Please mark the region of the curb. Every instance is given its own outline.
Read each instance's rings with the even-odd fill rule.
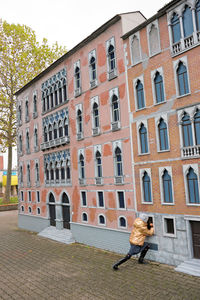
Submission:
[[[3,204],[5,205],[0,205],[0,213],[2,211],[17,210],[18,208],[18,204]]]

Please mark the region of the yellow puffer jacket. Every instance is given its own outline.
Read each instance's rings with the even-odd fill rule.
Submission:
[[[140,219],[141,218],[136,218],[136,219],[133,225],[134,226],[129,239],[130,243],[133,244],[142,246],[144,243],[145,238],[146,236],[150,236],[154,234],[154,230],[152,226],[150,230],[147,227],[147,223]]]

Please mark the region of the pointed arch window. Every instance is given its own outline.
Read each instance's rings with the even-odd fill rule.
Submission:
[[[29,106],[28,99],[25,104],[25,114],[26,122],[29,121]]]
[[[196,114],[195,112],[194,121],[194,127],[195,137],[195,141],[196,145],[200,145],[200,110],[197,110]]]
[[[79,158],[80,172],[80,178],[83,179],[85,178],[85,165],[84,158],[83,154],[80,154]]]
[[[94,127],[92,128],[98,128],[99,126],[99,107],[97,103],[95,102],[93,106],[93,125]]]
[[[61,180],[65,180],[65,168],[62,160],[61,162]]]
[[[103,177],[102,176],[102,161],[101,154],[98,150],[96,153],[96,176],[99,178]]]
[[[53,165],[54,164],[50,163],[50,175],[52,182],[54,179],[54,172]]]
[[[115,95],[113,95],[112,98],[112,114],[113,122],[118,122],[120,118],[119,117],[119,100],[117,96]]]
[[[141,109],[145,107],[144,96],[144,90],[142,82],[139,80],[137,81],[136,90],[137,104],[137,108],[140,109]]]
[[[126,227],[126,219],[124,217],[120,217],[119,220],[119,227]]]
[[[52,139],[52,125],[49,125],[49,133],[48,131],[49,135],[49,141],[53,140]]]
[[[20,184],[23,184],[23,168],[24,167],[20,166]]]
[[[75,88],[78,89],[80,88],[80,68],[77,66],[75,69]]]
[[[49,181],[49,171],[48,164],[45,165],[45,166],[46,180]]]
[[[193,24],[192,11],[186,4],[185,9],[183,13],[183,23],[184,37],[188,37],[192,35],[193,33]]]
[[[122,153],[120,148],[118,146],[115,150],[115,162],[116,176],[123,176],[122,160]]]
[[[64,134],[65,136],[69,136],[69,133],[68,122],[67,118],[65,118],[64,123]]]
[[[113,45],[111,44],[108,49],[108,58],[109,68],[109,72],[110,72],[114,71],[116,67],[115,58],[115,49]]]
[[[198,178],[195,172],[194,173],[194,169],[190,167],[190,168],[187,175],[188,194],[189,198],[189,203],[195,204],[199,204],[200,202],[199,193],[199,189]]]
[[[58,96],[57,85],[55,85],[54,90],[55,88],[54,92],[55,102],[55,106],[59,105],[58,104]]]
[[[58,126],[59,136],[60,138],[63,137],[63,128],[62,121],[59,121]]]
[[[157,72],[156,73],[154,80],[155,90],[156,99],[156,103],[160,103],[164,101],[164,92],[163,77],[159,74],[161,73]]]
[[[185,65],[184,66],[183,62],[180,62],[177,70],[178,84],[179,89],[179,93],[180,97],[182,95],[188,94],[189,92],[188,78],[187,69]]]
[[[64,101],[68,100],[67,99],[67,90],[66,81],[64,78],[63,83],[63,91]]]
[[[165,170],[162,177],[163,191],[164,197],[163,202],[166,203],[173,203],[172,186],[172,182],[171,177],[168,172],[169,171]]]
[[[54,99],[53,92],[53,88],[51,88],[50,97],[51,108],[55,107],[54,106]]]
[[[148,141],[147,134],[147,130],[143,123],[142,123],[139,131],[140,139],[141,154],[142,153],[148,153]]]
[[[54,139],[57,139],[58,135],[58,132],[57,125],[54,121],[53,129],[54,135]]]
[[[145,170],[142,180],[143,184],[143,190],[144,202],[150,203],[152,202],[151,187],[151,181],[149,176]]]
[[[59,179],[59,167],[57,161],[55,165],[55,169],[56,181],[60,180]]]
[[[200,31],[200,1],[197,1],[196,6],[196,11],[195,9],[196,17],[196,21],[197,31]]]
[[[39,181],[39,165],[36,161],[35,168],[35,172],[36,178],[35,179],[37,184]]]
[[[90,72],[90,77],[91,81],[95,81],[97,76],[96,75],[96,60],[94,56],[92,56],[90,60],[90,66],[89,64]]]
[[[161,118],[158,126],[159,136],[160,148],[161,152],[163,150],[167,150],[169,149],[168,134],[167,129],[167,125],[163,119]]]
[[[33,111],[36,115],[37,111],[37,97],[35,94],[33,97]]]
[[[78,108],[77,115],[77,129],[78,133],[82,133],[83,132],[82,121],[82,111],[79,109]]]
[[[45,125],[44,130],[44,142],[47,142],[48,140],[48,138],[47,129]]]
[[[70,180],[71,176],[70,163],[70,162],[67,158],[66,165],[66,176],[67,180]]]
[[[26,150],[28,154],[30,151],[30,144],[29,137],[29,133],[27,130],[26,137]]]
[[[31,178],[30,177],[30,164],[28,164],[27,167],[27,184],[30,185]]]
[[[176,43],[180,41],[181,37],[180,25],[180,21],[178,15],[174,13],[171,20],[172,35],[173,43]]]
[[[187,113],[184,113],[184,116],[182,118],[182,126],[183,142],[183,146],[185,147],[192,146],[193,144],[192,128],[191,124],[190,117]]]
[[[22,135],[20,133],[19,140],[19,151],[22,155],[22,148],[23,150],[22,145]]]
[[[141,58],[140,51],[140,44],[139,39],[136,35],[132,38],[131,45],[132,61],[133,65],[139,62],[140,62]]]
[[[35,151],[37,149],[38,145],[38,132],[37,128],[35,128],[34,133],[34,141]]]

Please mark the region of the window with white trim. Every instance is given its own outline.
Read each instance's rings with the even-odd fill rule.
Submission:
[[[121,216],[118,218],[118,224],[119,228],[127,228],[127,222],[125,217]]]
[[[190,93],[189,78],[188,66],[187,61],[187,57],[180,57],[182,58],[176,61],[173,61],[174,70],[175,74],[175,78],[176,92],[178,97],[182,96],[187,95]]]
[[[144,80],[143,76],[141,76],[135,79],[134,80],[134,90],[135,104],[136,110],[144,109],[146,107],[145,100],[144,82]]]
[[[172,168],[170,167],[160,167],[159,170],[160,189],[161,193],[161,203],[164,204],[171,205],[169,204],[174,204],[173,186],[172,175]]]
[[[124,192],[125,191],[117,191],[117,205],[118,209],[125,209],[126,207]]]
[[[165,236],[172,237],[176,237],[176,231],[175,218],[173,217],[163,217],[163,235]]]
[[[28,191],[28,202],[31,202],[32,201],[31,192],[32,191]]]
[[[106,225],[106,221],[105,216],[101,214],[101,215],[98,216],[98,221],[99,225]]]
[[[193,164],[189,165],[183,165],[184,180],[186,195],[186,201],[187,205],[200,205],[200,186],[199,171],[198,164]]]
[[[98,201],[97,201],[99,209],[100,208],[104,208],[105,206],[104,199],[104,195],[103,191],[98,191],[97,193]]]
[[[162,115],[160,116],[155,118],[156,128],[157,147],[158,152],[168,151],[169,149],[169,141],[168,124],[167,115]]]
[[[77,129],[76,129],[77,131],[77,139],[79,140],[83,138],[83,116],[82,105],[80,104],[76,106],[76,123],[77,127],[76,125]]]
[[[163,70],[162,68],[158,68],[158,69],[151,72],[152,86],[154,102],[154,104],[159,104],[165,102],[165,94],[164,81],[164,77]]]
[[[158,20],[155,20],[155,21],[147,26],[148,39],[149,49],[149,55],[152,56],[157,54],[161,51],[160,46],[160,42],[159,29]]]
[[[86,191],[81,191],[81,205],[84,207],[88,206],[87,205],[87,198]]]
[[[90,84],[90,88],[93,88],[97,86],[97,69],[96,54],[96,50],[92,50],[89,54],[89,70]]]
[[[31,180],[30,167],[30,161],[28,161],[27,164],[27,186],[30,186],[31,184]]]
[[[91,99],[91,106],[92,122],[92,133],[94,136],[99,134],[100,132],[100,122],[99,101],[98,97],[96,96]]]
[[[108,80],[110,80],[116,77],[117,75],[117,69],[116,58],[115,41],[114,37],[111,38],[111,39],[106,42],[107,57],[108,75]]]
[[[141,187],[142,203],[145,204],[151,204],[153,203],[152,194],[152,189],[151,174],[151,170],[149,169],[140,169],[140,183]]]
[[[74,65],[74,89],[75,97],[77,97],[81,95],[81,76],[80,65],[80,61],[77,61]]]
[[[140,36],[138,31],[137,33],[136,33],[130,37],[129,41],[130,43],[130,51],[131,55],[132,65],[134,65],[140,62],[141,62],[141,53],[140,40]]]
[[[88,217],[87,213],[83,212],[85,213],[82,213],[82,221],[84,222],[88,222]]]

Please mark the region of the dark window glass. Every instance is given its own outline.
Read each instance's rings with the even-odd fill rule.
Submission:
[[[104,207],[104,201],[103,192],[101,191],[99,192],[98,193],[98,201],[99,207]]]
[[[181,63],[183,62],[179,63],[179,66],[177,70],[178,81],[179,91],[179,95],[184,95],[189,93],[188,79],[187,70],[183,63]]]
[[[49,129],[49,141],[53,140],[52,139],[52,126],[50,124]]]
[[[108,50],[109,62],[109,71],[113,71],[115,68],[115,50],[113,45],[110,45]]]
[[[63,129],[62,122],[59,122],[59,126],[58,124],[59,128],[59,137],[63,137]]]
[[[82,154],[80,156],[79,162],[80,160],[80,175],[83,180],[85,177],[84,161],[84,158]]]
[[[87,205],[86,194],[86,192],[84,191],[81,192],[82,201],[82,205],[85,206]]]
[[[155,87],[156,97],[156,102],[159,103],[163,102],[164,100],[164,95],[163,80],[162,76],[157,72],[154,80]]]
[[[53,108],[54,107],[53,98],[53,94],[52,92],[50,96],[51,100],[51,107]]]
[[[173,203],[172,188],[171,176],[169,175],[167,170],[165,170],[163,175],[162,178],[163,183],[164,199],[164,203]]]
[[[59,91],[59,103],[62,103],[63,102],[62,95],[62,88],[60,86]]]
[[[98,128],[99,126],[99,113],[98,104],[96,103],[94,103],[93,108],[93,112],[94,124],[94,128]]]
[[[112,108],[113,118],[113,122],[115,122],[119,121],[119,109],[118,98],[115,94],[112,98]]]
[[[180,23],[178,15],[176,15],[175,12],[171,20],[172,35],[173,39],[173,43],[176,43],[180,41],[181,35],[180,27]]]
[[[117,175],[116,173],[117,176],[121,176],[123,175],[122,166],[122,158],[121,151],[119,147],[117,147],[115,151],[116,167],[116,171]]]
[[[76,89],[80,88],[80,71],[79,67],[76,67],[75,72],[75,79]]]
[[[87,222],[87,214],[85,213],[83,213],[83,221]]]
[[[139,79],[136,86],[137,100],[137,108],[140,109],[145,107],[144,98],[144,92],[143,85]]]
[[[77,115],[77,119],[78,125],[77,123],[78,127],[78,133],[81,133],[82,131],[82,114],[81,110],[78,110]]]
[[[148,153],[148,145],[147,134],[147,130],[145,126],[143,125],[145,124],[142,124],[140,130],[139,129],[140,136],[141,152],[142,153]]]
[[[56,89],[55,91],[55,106],[59,105],[58,104],[58,93]]]
[[[98,151],[97,150],[96,157],[96,163],[97,173],[97,177],[102,177],[102,170],[101,157],[101,153]]]
[[[122,191],[118,192],[118,198],[119,208],[125,208],[125,207],[124,192],[120,192]]]
[[[143,188],[144,198],[144,202],[152,202],[151,189],[151,183],[150,178],[147,173],[148,172],[144,172],[143,181]]]
[[[195,135],[195,139],[196,145],[200,145],[200,111],[198,110],[195,115],[194,118],[194,125]]]
[[[99,218],[99,223],[101,224],[105,224],[105,220],[104,216],[100,215]]]
[[[55,122],[54,125],[54,139],[57,139],[58,135],[56,134],[58,133],[57,130],[57,126]]]
[[[193,141],[192,130],[191,123],[189,115],[185,113],[182,119],[182,125],[183,141],[183,146],[186,147],[191,146],[193,145]]]
[[[90,64],[91,76],[91,80],[95,80],[96,78],[96,62],[94,57],[93,56],[90,60]]]
[[[158,126],[159,133],[160,149],[161,150],[167,150],[169,147],[168,141],[167,126],[163,119],[161,118],[160,122]]]
[[[173,234],[174,234],[174,221],[175,220],[171,219],[166,218],[165,220],[166,228],[166,233]]]
[[[192,10],[187,6],[186,6],[184,11],[183,14],[183,21],[184,37],[186,37],[191,36],[193,33],[193,25],[192,14]]]
[[[120,227],[126,227],[126,219],[124,217],[120,217],[120,221],[119,219],[120,223]]]
[[[189,203],[194,203],[198,204],[200,203],[199,194],[198,178],[193,169],[194,168],[190,168],[188,173],[187,176],[188,191],[189,197]]]
[[[200,2],[199,0],[196,4],[196,22],[197,30],[200,31]]]

